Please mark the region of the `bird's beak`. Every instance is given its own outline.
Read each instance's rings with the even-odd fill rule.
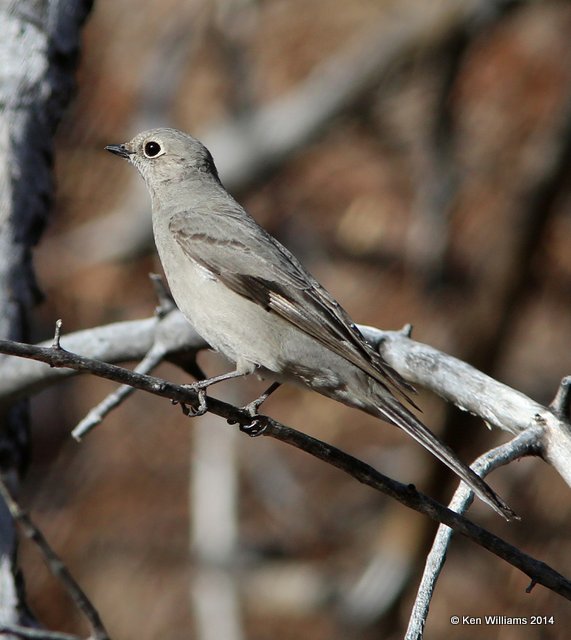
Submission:
[[[128,159],[130,155],[135,152],[128,149],[125,144],[113,144],[105,147],[105,149],[114,154],[124,158]]]

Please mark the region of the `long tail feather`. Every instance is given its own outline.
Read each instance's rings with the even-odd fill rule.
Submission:
[[[393,398],[383,397],[382,402],[376,407],[379,414],[387,420],[402,429],[450,468],[486,503],[507,520],[519,519],[516,513],[471,469],[457,458],[451,449],[437,438],[432,432],[405,407]]]

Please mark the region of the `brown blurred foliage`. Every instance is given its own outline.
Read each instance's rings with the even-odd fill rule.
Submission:
[[[565,2],[533,2],[474,25],[439,47],[422,49],[393,67],[373,91],[334,120],[275,171],[238,196],[254,216],[301,257],[358,322],[390,329],[413,323],[415,337],[466,360],[544,404],[551,400],[562,376],[571,373],[571,220],[568,157],[558,161],[565,124],[571,117],[571,7]],[[405,3],[375,0],[164,1],[98,2],[85,30],[78,96],[59,132],[56,166],[58,189],[52,224],[37,253],[38,276],[47,299],[37,313],[35,339],[51,336],[55,319],[62,316],[65,332],[152,314],[155,302],[147,274],[159,268],[152,244],[109,264],[85,254],[85,265],[66,254],[72,231],[114,209],[126,216],[142,213],[120,205],[133,190],[145,191],[128,168],[104,152],[103,145],[130,139],[149,99],[163,100],[165,107],[146,126],[172,125],[195,134],[281,96],[301,82],[313,68],[377,22],[407,20],[403,5],[420,12],[423,0]],[[34,398],[34,452],[23,499],[86,590],[116,638],[194,637],[190,586],[198,569],[189,541],[189,479],[196,430],[229,429],[209,416],[191,422],[166,402],[137,393],[81,444],[72,443],[68,432],[114,386],[101,380],[81,378],[58,385]],[[402,638],[433,526],[328,467],[275,443],[241,437],[235,440],[239,464],[238,545],[233,572],[239,582],[245,638]],[[526,578],[480,548],[455,539],[428,620],[426,638],[563,638],[571,620],[569,603],[540,587],[526,595]],[[274,417],[345,449],[404,482],[412,482],[441,500],[449,498],[454,480],[440,466],[392,428],[307,392],[283,388],[265,407]],[[497,473],[490,481],[524,520],[509,526],[479,503],[470,511],[473,518],[569,576],[571,501],[568,486],[542,461],[526,459]],[[386,609],[364,620],[343,613],[342,594],[378,555],[402,561],[401,583]],[[30,605],[49,628],[85,633],[81,619],[31,547],[22,546]],[[426,419],[468,461],[503,439],[502,435],[421,394]],[[448,619],[453,615],[555,616],[555,626],[452,628]],[[153,95],[153,69],[165,41],[175,53],[158,59],[159,69],[179,75],[173,95]],[[244,403],[259,389],[255,381],[218,387],[213,395]],[[205,353],[202,362],[210,374],[225,366],[216,356]],[[162,366],[157,373],[180,382],[188,379],[171,366]]]

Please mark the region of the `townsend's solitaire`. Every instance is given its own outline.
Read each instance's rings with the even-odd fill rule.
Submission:
[[[289,251],[257,224],[223,187],[210,153],[200,142],[189,135],[173,129],[161,128],[139,134],[130,142],[105,148],[129,160],[143,176],[151,196],[154,237],[162,264],[174,298],[181,311],[205,340],[214,348],[236,364],[236,372],[213,380],[256,372],[263,377],[277,382],[288,381],[308,387],[324,395],[383,419],[403,429],[446,464],[486,502],[508,519],[516,515],[492,490],[397,399],[408,400],[406,394],[411,388],[366,341],[346,312]]]

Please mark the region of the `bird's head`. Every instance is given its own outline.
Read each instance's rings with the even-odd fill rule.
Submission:
[[[154,191],[157,185],[187,179],[214,179],[219,182],[218,174],[211,155],[207,148],[200,142],[191,136],[178,130],[169,128],[158,128],[140,133],[128,143],[109,145],[104,148],[109,151],[130,161],[139,171],[145,180],[150,190]]]

